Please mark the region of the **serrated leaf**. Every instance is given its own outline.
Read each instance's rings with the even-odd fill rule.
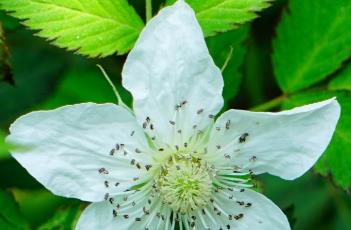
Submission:
[[[341,106],[341,116],[332,140],[327,149],[315,166],[316,171],[326,176],[330,173],[335,183],[345,189],[349,189],[351,185],[351,173],[350,169],[351,161],[351,151],[350,147],[351,143],[351,94],[347,92],[319,91],[312,92],[309,92],[297,94],[289,98],[282,106],[286,109],[322,100],[336,96]]]
[[[242,24],[251,20],[257,17],[257,12],[268,7],[271,0],[205,0],[186,0],[187,3],[193,8],[196,13],[196,16],[204,32],[205,36],[211,36],[217,34],[215,33],[223,32],[237,28],[239,24]],[[172,4],[176,0],[168,0],[166,4]]]
[[[338,69],[343,61],[351,55],[351,0],[320,0],[316,1],[310,0],[291,0],[289,10],[284,13],[282,20],[277,29],[277,37],[273,43],[274,50],[273,59],[275,74],[280,87],[284,92],[291,93],[308,87],[320,81]]]
[[[23,23],[32,29],[40,31],[38,35],[51,40],[57,46],[77,51],[78,53],[92,57],[101,56],[107,56],[116,53],[122,54],[127,52],[134,44],[143,26],[143,22],[132,7],[128,4],[127,0],[103,0],[105,1],[94,0],[0,0],[0,7],[5,10],[10,11],[12,15],[20,19],[25,20]]]
[[[0,189],[0,229],[5,230],[17,230],[15,229],[21,230],[28,229],[28,227],[26,221],[23,216],[12,194]]]
[[[81,212],[80,207],[79,205],[78,205],[70,207],[62,208],[56,211],[55,216],[51,217],[49,221],[38,228],[38,230],[53,230],[51,229],[59,230],[74,229]]]
[[[351,64],[349,64],[336,76],[329,82],[328,87],[329,89],[334,90],[347,90],[351,91]]]
[[[246,52],[246,48],[243,43],[247,37],[249,29],[248,25],[235,30],[227,32],[211,37],[207,38],[207,43],[210,53],[214,60],[217,66],[222,67],[228,59],[229,60],[225,68],[222,73],[223,74],[224,82],[223,96],[225,101],[225,107],[227,107],[231,101],[238,93],[242,77],[242,73],[239,69],[243,62],[244,56]],[[227,56],[232,52],[231,57]]]

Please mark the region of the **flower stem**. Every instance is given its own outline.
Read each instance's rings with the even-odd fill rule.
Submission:
[[[146,2],[146,21],[148,22],[152,17],[152,0],[145,0]]]
[[[286,94],[284,94],[271,100],[262,104],[255,106],[249,109],[252,111],[258,112],[261,111],[269,111],[271,109],[275,108],[280,105],[288,98]]]

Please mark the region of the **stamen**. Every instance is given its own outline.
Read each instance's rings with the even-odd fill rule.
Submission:
[[[210,174],[211,170],[198,158],[190,157],[189,161],[185,155],[183,156],[172,156],[170,161],[167,161],[162,172],[156,182],[156,185],[160,192],[164,203],[168,204],[175,212],[186,213],[193,211],[206,206],[207,205],[212,194],[212,180]]]

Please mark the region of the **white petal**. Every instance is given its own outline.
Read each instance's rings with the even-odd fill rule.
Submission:
[[[134,110],[140,123],[144,123],[147,117],[151,118],[154,130],[147,126],[147,132],[153,137],[160,138],[163,142],[171,144],[186,141],[194,132],[193,125],[197,129],[201,129],[208,125],[211,120],[208,116],[217,113],[222,106],[223,102],[222,95],[223,81],[220,70],[216,67],[209,53],[204,40],[203,34],[192,9],[183,1],[179,1],[172,6],[166,7],[153,19],[147,25],[141,34],[134,48],[130,53],[124,66],[122,74],[124,87],[132,93],[134,98]],[[178,104],[183,106],[176,111]],[[175,126],[169,123],[175,121]]]
[[[146,139],[142,129],[137,123],[134,116],[123,108],[113,104],[101,104],[87,103],[62,107],[55,110],[34,112],[21,117],[11,125],[8,141],[20,144],[29,148],[25,151],[12,154],[18,162],[34,177],[47,188],[58,195],[77,198],[88,201],[102,201],[107,193],[113,194],[124,190],[132,185],[134,177],[140,177],[147,171],[144,169],[140,170],[130,164],[132,157],[143,167],[150,162],[150,155]],[[112,157],[109,152],[118,144],[124,143],[124,148],[116,151]],[[143,153],[135,153],[136,147]],[[103,168],[108,171],[99,172]],[[124,150],[128,153],[125,157]],[[116,187],[117,182],[121,183]],[[133,136],[129,135],[133,132]]]
[[[212,227],[219,226],[225,229],[250,230],[254,229],[265,230],[289,230],[290,228],[288,220],[282,211],[272,202],[264,196],[250,189],[246,189],[242,192],[221,191],[214,194],[214,201],[212,205],[213,206],[206,209],[206,215],[201,214],[206,218],[201,223],[201,218],[197,217],[197,226],[203,226],[197,229],[204,229],[205,226],[203,222],[208,226]]]
[[[235,110],[231,110],[224,113],[216,122],[215,127],[219,127],[220,131],[214,127],[211,136],[208,151],[211,154],[208,160],[215,160],[218,165],[233,166],[238,166],[247,170],[251,169],[253,173],[257,174],[267,172],[285,179],[295,179],[303,174],[312,167],[325,150],[331,139],[340,115],[340,107],[335,99],[331,99],[322,102],[300,107],[287,111],[276,113],[256,113],[247,111]],[[245,139],[243,135],[247,135]]]
[[[170,211],[166,212],[161,208],[161,201],[156,198],[152,200],[151,204],[148,204],[149,194],[142,191],[138,192],[131,192],[115,196],[113,201],[109,202],[106,201],[92,204],[85,209],[80,217],[76,226],[76,230],[97,230],[95,229],[111,230],[122,229],[120,230],[135,229],[170,229],[170,224],[166,225],[166,217],[169,223]],[[145,215],[145,211],[149,212],[149,214]],[[161,213],[158,218],[157,213]],[[125,200],[126,196],[128,200]]]

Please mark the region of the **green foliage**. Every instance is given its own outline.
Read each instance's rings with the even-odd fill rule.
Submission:
[[[351,64],[349,64],[333,79],[330,82],[328,86],[329,89],[334,90],[347,90],[351,91]]]
[[[225,67],[222,72],[224,80],[224,84],[223,95],[225,103],[225,107],[227,108],[232,100],[237,94],[239,90],[242,77],[242,73],[239,69],[243,62],[246,49],[243,43],[247,37],[249,29],[248,25],[236,30],[232,31],[221,34],[217,36],[208,38],[207,42],[209,50],[217,66],[221,67]]]
[[[351,188],[351,173],[350,169],[351,161],[351,151],[350,147],[351,141],[351,95],[349,92],[317,91],[311,91],[313,92],[308,92],[297,94],[288,98],[288,99],[283,105],[284,108],[290,108],[318,101],[336,96],[338,101],[340,104],[342,109],[341,116],[332,140],[326,151],[322,156],[315,167],[316,171],[326,176],[331,174],[336,184],[346,189]]]
[[[343,61],[349,57],[351,53],[351,0],[320,0],[316,1],[298,0],[291,0],[289,11],[285,12],[277,29],[277,37],[273,42],[274,50],[273,61],[277,80],[281,89],[285,92],[289,93],[298,91],[320,81],[338,69]]]
[[[211,36],[217,34],[215,33],[223,32],[237,28],[238,25],[249,21],[257,17],[256,12],[268,7],[271,0],[205,0],[187,0],[186,2],[193,8],[196,13],[197,18],[206,36]],[[168,0],[167,3],[170,4],[176,1],[174,0]]]
[[[28,226],[14,198],[11,193],[5,191],[0,189],[0,229],[5,230],[23,230],[28,229]]]
[[[93,57],[110,55],[116,52],[120,54],[126,53],[133,45],[143,27],[143,22],[132,7],[128,5],[127,0],[106,0],[102,1],[96,0],[31,0],[0,0],[0,7],[10,12],[14,16],[24,21],[23,23],[32,29],[40,31],[38,35],[51,40],[57,46],[66,48],[69,50],[74,50],[81,54]]]
[[[46,223],[38,228],[38,230],[61,230],[74,229],[77,221],[81,212],[80,209],[79,205],[74,206],[66,208],[62,208],[57,211],[56,212],[52,218]]]

